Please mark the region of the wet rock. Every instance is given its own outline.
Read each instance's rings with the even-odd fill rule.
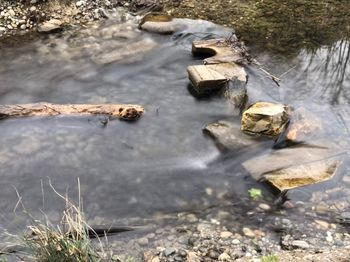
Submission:
[[[233,49],[231,45],[227,39],[212,39],[208,40],[193,41],[192,46],[192,53],[195,55],[201,55],[212,56],[204,60],[205,64],[212,64],[233,63],[238,62],[242,60],[242,56],[241,53]]]
[[[171,17],[167,15],[161,15],[149,14],[151,15],[146,15],[142,20],[140,24],[140,29],[150,32],[154,33],[163,34],[171,34],[177,31],[178,31],[182,30],[186,28],[186,20],[182,19],[174,19]]]
[[[327,160],[323,161],[296,166],[294,166],[280,170],[273,171],[264,175],[263,179],[267,181],[281,191],[318,183],[331,179],[334,175],[336,171],[339,161],[337,160]]]
[[[37,31],[40,33],[55,33],[59,32],[63,30],[62,23],[62,21],[57,19],[52,19],[50,20],[45,22],[38,26],[38,27]]]
[[[313,164],[324,170],[325,165],[321,163],[317,164],[318,160],[322,162],[326,159],[330,160],[332,158],[342,160],[341,154],[345,151],[332,142],[322,140],[318,140],[312,142],[312,143],[298,146],[285,148],[278,150],[269,150],[264,154],[246,161],[241,164],[246,168],[256,180],[260,180],[263,174],[271,173],[281,171],[288,168],[291,172],[295,174],[297,169],[303,173],[308,171]],[[306,164],[310,164],[309,166],[301,167],[300,166]],[[297,168],[295,170],[291,167]]]
[[[204,65],[196,65],[194,66],[189,66],[187,69],[188,75],[191,82],[195,90],[198,94],[207,94],[220,89],[227,87],[227,85],[228,81],[226,77],[220,73]]]
[[[278,104],[265,102],[257,102],[249,107],[243,114],[241,124],[241,130],[248,133],[253,134],[260,135],[275,136],[279,135],[284,129],[289,119],[286,106],[282,104]]]
[[[226,253],[222,253],[218,258],[219,261],[231,261],[231,259],[230,255]]]
[[[245,134],[240,131],[240,126],[237,124],[223,120],[210,124],[206,125],[203,130],[203,132],[213,138],[215,142],[219,149],[224,150],[238,150],[254,144],[254,140],[252,137]]]

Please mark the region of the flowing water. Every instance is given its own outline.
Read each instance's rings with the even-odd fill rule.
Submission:
[[[220,36],[227,37],[231,33],[229,29],[203,21],[193,21],[187,31],[171,36],[161,36],[139,31],[135,22],[110,21],[91,29],[73,29],[60,35],[36,37],[31,41],[0,49],[0,104],[18,104],[44,101],[54,103],[132,103],[144,105],[146,114],[136,122],[110,121],[104,126],[104,116],[76,117],[61,117],[10,119],[0,120],[0,187],[2,227],[9,229],[23,229],[23,217],[17,205],[17,213],[12,213],[18,201],[17,190],[27,210],[35,216],[41,216],[41,210],[52,219],[56,219],[65,204],[53,191],[49,183],[60,193],[67,193],[73,200],[78,198],[78,177],[81,185],[81,195],[86,215],[92,223],[103,224],[115,223],[132,224],[134,218],[151,219],[185,211],[200,210],[233,202],[248,202],[248,189],[254,187],[262,188],[266,200],[273,204],[273,194],[259,183],[253,180],[241,165],[245,161],[257,156],[270,153],[274,142],[269,140],[261,141],[241,151],[225,154],[221,153],[210,139],[201,132],[204,125],[222,119],[227,119],[239,123],[240,117],[228,102],[219,97],[200,99],[192,96],[188,88],[187,66],[202,63],[201,59],[191,55],[191,42],[195,39],[205,39]],[[320,136],[325,140],[334,141],[346,152],[349,140],[350,68],[349,62],[350,42],[338,39],[330,46],[324,46],[312,52],[301,49],[297,55],[276,55],[269,51],[256,53],[257,59],[276,75],[283,75],[280,88],[253,65],[246,68],[249,76],[248,88],[249,104],[260,100],[285,103],[293,107],[304,106],[320,118],[324,128]],[[293,201],[302,200],[307,203],[314,204],[313,192],[338,189],[334,195],[335,200],[340,198],[346,203],[350,196],[349,180],[347,171],[350,166],[345,158],[334,179],[328,182],[291,191],[289,196]],[[121,53],[121,59],[107,64],[101,57],[111,57],[111,51]],[[141,43],[141,48],[127,48],[136,42]]]

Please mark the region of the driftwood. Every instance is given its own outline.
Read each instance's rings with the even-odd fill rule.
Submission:
[[[134,120],[140,117],[144,112],[144,108],[138,105],[122,104],[64,104],[38,103],[32,104],[6,105],[0,106],[0,119],[15,117],[43,116],[71,115],[97,115],[101,114],[126,120]]]

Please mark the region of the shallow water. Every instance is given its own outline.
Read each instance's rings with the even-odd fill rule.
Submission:
[[[0,156],[0,187],[2,226],[6,228],[22,228],[24,219],[18,206],[16,215],[12,213],[18,199],[17,190],[27,209],[35,216],[41,216],[41,210],[52,219],[56,219],[59,211],[65,204],[49,186],[50,180],[56,190],[63,194],[67,193],[73,199],[77,199],[79,177],[85,213],[92,223],[99,224],[119,223],[132,224],[132,218],[151,219],[183,211],[204,210],[214,205],[218,206],[233,202],[247,201],[247,190],[252,187],[262,187],[260,183],[254,181],[240,164],[254,157],[271,152],[273,141],[261,141],[250,147],[240,151],[227,154],[220,153],[211,140],[202,134],[202,129],[205,124],[223,119],[239,122],[237,111],[223,98],[196,99],[188,90],[187,66],[201,63],[200,59],[191,56],[191,40],[230,35],[230,30],[210,23],[195,21],[187,31],[175,36],[160,36],[138,31],[135,22],[121,25],[117,31],[126,28],[124,37],[101,37],[97,32],[114,24],[110,21],[90,31],[75,29],[58,36],[44,37],[25,45],[1,50],[0,79],[0,104],[30,103],[44,101],[55,103],[133,103],[143,105],[146,109],[145,115],[135,123],[112,120],[105,127],[100,123],[104,116],[10,119],[0,121]],[[302,200],[311,204],[313,191],[340,188],[343,195],[350,197],[349,185],[342,182],[349,166],[346,156],[348,146],[350,65],[349,61],[350,43],[344,40],[335,42],[312,53],[302,50],[294,57],[272,54],[268,52],[257,54],[257,59],[276,75],[283,75],[281,86],[277,86],[253,65],[246,68],[249,75],[248,89],[249,103],[262,100],[280,102],[295,107],[303,106],[320,117],[324,128],[320,138],[337,143],[345,153],[345,159],[336,176],[332,181],[288,192],[293,201]],[[135,41],[153,41],[157,44],[150,52],[127,55],[121,60],[108,64],[98,64],[94,59],[96,54],[104,54],[116,49],[121,50]],[[272,203],[272,192],[263,187],[265,197]],[[94,46],[87,46],[88,38]]]

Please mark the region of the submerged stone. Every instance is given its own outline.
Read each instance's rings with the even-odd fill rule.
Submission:
[[[286,106],[282,104],[271,103],[267,102],[257,102],[249,107],[243,114],[241,122],[241,130],[248,133],[252,134],[272,136],[276,136],[282,133],[289,120]]]
[[[323,134],[323,127],[321,119],[316,115],[309,111],[304,107],[300,107],[293,111],[291,115],[291,120],[289,125],[285,136],[288,140],[297,141],[304,141],[308,139],[318,137]]]
[[[220,120],[220,121],[206,125],[203,130],[203,132],[213,138],[217,146],[221,150],[238,150],[244,148],[253,144],[254,140],[252,137],[245,134],[240,131],[240,125],[224,120]]]

